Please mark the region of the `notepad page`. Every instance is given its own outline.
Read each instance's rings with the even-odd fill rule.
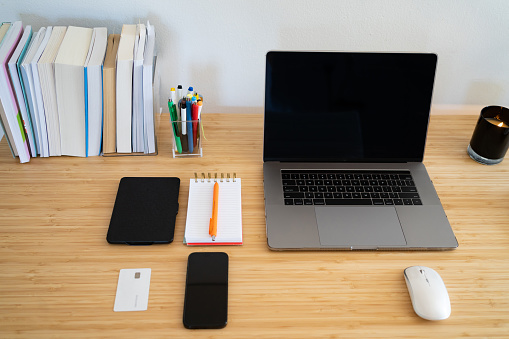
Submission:
[[[241,200],[241,179],[236,178],[235,182],[223,180],[221,183],[218,179],[219,187],[218,216],[217,223],[217,233],[216,240],[212,241],[209,231],[209,225],[212,214],[213,194],[214,180],[195,181],[195,179],[190,179],[190,184],[185,235],[185,241],[189,245],[242,244],[242,223]]]

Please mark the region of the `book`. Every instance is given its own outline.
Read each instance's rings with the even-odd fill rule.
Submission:
[[[154,85],[155,71],[155,63],[154,59],[155,49],[155,31],[154,26],[147,22],[147,40],[144,54],[143,69],[143,117],[144,133],[145,137],[144,140],[145,144],[144,151],[146,153],[156,153],[155,126],[154,115],[156,109],[154,105],[156,102],[154,99],[154,89],[157,87]]]
[[[243,244],[242,227],[241,179],[236,177],[235,172],[232,179],[228,173],[226,179],[222,173],[220,178],[215,177],[211,178],[210,173],[207,179],[202,172],[202,177],[198,178],[195,172],[195,178],[190,179],[188,203],[185,232],[184,241],[187,245],[239,245]],[[219,185],[218,216],[217,217],[217,234],[214,242],[209,234],[209,225],[212,214],[214,185],[217,181]]]
[[[84,67],[91,41],[93,29],[73,26],[69,26],[61,45],[55,60],[55,82],[57,97],[57,102],[60,121],[60,130],[62,151],[62,155],[86,157],[86,129],[85,106],[85,69]]]
[[[85,95],[86,143],[86,156],[97,156],[101,154],[102,131],[103,121],[103,102],[102,73],[103,61],[105,56],[107,43],[107,27],[99,27],[93,29],[90,46],[85,64],[85,78],[86,82],[85,91]]]
[[[144,95],[143,90],[143,67],[146,36],[146,28],[144,24],[136,24],[137,29],[136,32],[133,58],[133,82],[132,105],[132,152],[144,152],[144,124],[143,126],[144,119],[143,114],[144,104],[143,99]]]
[[[39,83],[35,82],[36,75],[34,73],[33,68],[37,69],[36,65],[38,58],[42,54],[41,49],[44,49],[41,46],[45,40],[47,28],[43,27],[34,35],[29,50],[26,54],[21,66],[23,79],[26,89],[28,105],[30,108],[30,113],[32,117],[33,126],[35,130],[35,136],[37,140],[37,153],[41,156],[49,156],[49,153],[47,149],[47,136],[43,143],[43,135],[45,135],[46,127],[42,125],[39,113],[39,108],[37,91],[40,91]],[[32,62],[34,63],[34,67],[32,67]],[[43,132],[43,126],[44,127],[44,134]]]
[[[47,133],[49,156],[58,156],[62,155],[61,145],[60,124],[59,114],[57,104],[57,95],[55,77],[55,69],[54,62],[62,42],[66,33],[67,28],[63,26],[54,26],[51,31],[51,34],[47,44],[37,64],[39,79],[43,102]]]
[[[0,128],[1,126],[0,135],[0,141],[5,133],[6,137],[6,138],[13,157],[17,156],[17,150],[16,153],[15,153],[11,143],[12,137],[11,135],[9,140],[9,135],[8,135],[3,122],[6,118],[5,116],[5,112],[3,108],[3,106],[0,100]],[[3,22],[0,26],[0,45],[6,33],[10,27],[11,24],[7,22]],[[10,133],[10,131],[7,132]]]
[[[37,105],[34,88],[32,71],[31,70],[30,63],[36,52],[44,37],[44,29],[34,33],[27,51],[24,56],[19,68],[22,81],[21,81],[24,94],[24,98],[27,110],[30,116],[34,136],[37,155],[39,155],[41,151],[40,129],[36,112]]]
[[[0,46],[0,99],[2,103],[5,115],[5,121],[3,121],[4,128],[10,130],[12,137],[12,142],[15,146],[21,163],[27,163],[30,159],[30,153],[28,147],[27,139],[25,134],[21,115],[14,92],[7,68],[7,64],[15,49],[22,35],[23,29],[22,22],[17,20],[9,29],[5,35]]]
[[[0,45],[4,37],[11,25],[11,23],[7,22],[3,22],[0,26]]]
[[[32,32],[25,52],[23,52],[18,61],[17,66],[21,86],[23,94],[23,98],[27,112],[29,121],[30,121],[30,126],[32,130],[33,142],[33,150],[35,153],[31,156],[35,157],[39,154],[38,147],[39,140],[37,133],[37,125],[34,116],[31,98],[31,94],[26,71],[23,67],[23,62],[27,57],[31,50],[34,45],[34,42],[37,32],[34,33]]]
[[[0,101],[0,142],[5,134],[10,151],[14,158],[18,156],[17,151],[15,147],[12,135],[8,127],[7,118],[1,100]],[[11,22],[2,22],[0,26],[0,47],[1,47],[3,39],[11,26]]]
[[[8,126],[6,114],[2,103],[0,99],[0,126],[2,129],[3,135],[1,132],[0,135],[0,141],[4,134],[6,137],[7,142],[11,152],[14,158],[18,156],[17,150],[16,150],[12,134]]]
[[[103,154],[114,153],[116,152],[116,59],[120,37],[120,34],[110,34],[108,37],[107,49],[103,67]]]
[[[107,234],[108,243],[116,244],[147,245],[161,243],[169,243],[173,241],[176,218],[179,206],[178,200],[180,188],[180,179],[175,177],[124,177],[120,181],[115,201]]]
[[[35,93],[36,108],[35,110],[37,117],[37,122],[40,129],[40,157],[49,157],[48,139],[46,117],[41,86],[38,67],[38,63],[50,39],[53,27],[49,26],[46,28],[42,27],[40,31],[43,35],[43,38],[30,64],[30,67],[32,72],[34,88],[32,95]]]
[[[123,25],[118,49],[117,58],[116,93],[116,147],[118,153],[132,153],[132,105],[133,67],[134,49],[136,30],[136,25]]]
[[[19,65],[24,57],[32,37],[32,30],[30,25],[27,25],[19,42],[8,63],[8,69],[18,105],[21,114],[23,130],[26,136],[31,157],[36,157],[37,155],[35,138],[32,127],[32,123],[25,100],[25,94],[20,76]]]

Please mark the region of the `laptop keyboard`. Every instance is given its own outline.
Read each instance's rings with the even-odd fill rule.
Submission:
[[[285,205],[422,205],[416,186],[409,171],[357,171],[335,170],[282,170],[281,174]]]

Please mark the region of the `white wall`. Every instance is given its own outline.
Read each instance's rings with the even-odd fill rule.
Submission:
[[[179,83],[185,86],[192,85],[204,95],[206,112],[263,112],[265,53],[269,50],[322,50],[434,52],[440,55],[433,104],[459,105],[470,104],[481,105],[496,104],[509,106],[509,1],[505,0],[377,0],[331,0],[327,1],[305,0],[219,0],[215,1],[173,0],[0,0],[0,21],[23,20],[24,25],[31,24],[35,30],[47,25],[70,25],[90,27],[107,26],[109,33],[119,33],[123,23],[151,22],[155,24],[164,95]]]

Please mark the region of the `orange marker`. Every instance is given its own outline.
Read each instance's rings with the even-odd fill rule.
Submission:
[[[218,204],[219,186],[217,182],[214,185],[213,199],[213,203],[212,216],[210,219],[209,230],[209,235],[211,235],[212,239],[214,242],[217,235],[217,222],[218,208]]]

